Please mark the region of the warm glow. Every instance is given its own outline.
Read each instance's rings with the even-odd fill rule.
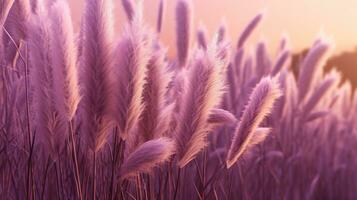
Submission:
[[[309,46],[314,40],[318,34],[323,33],[332,38],[335,44],[336,51],[340,51],[353,49],[357,43],[357,0],[300,0],[296,1],[286,0],[251,0],[247,1],[239,0],[226,0],[222,1],[214,0],[194,0],[194,15],[196,28],[201,23],[207,27],[211,36],[220,24],[223,19],[229,30],[230,37],[234,42],[243,28],[246,24],[257,12],[264,11],[266,14],[264,21],[249,41],[256,42],[261,39],[266,40],[269,44],[270,48],[275,48],[282,35],[284,34],[288,35],[295,50],[300,50]],[[173,48],[175,40],[174,13],[175,0],[166,0],[167,4],[163,28],[163,39],[166,44]],[[158,0],[145,0],[145,16],[148,23],[154,25],[156,20]],[[83,8],[83,0],[70,0],[73,10],[75,20],[78,26],[80,19],[80,14]],[[115,1],[115,9],[119,21],[118,26],[122,25],[125,18],[119,1]]]

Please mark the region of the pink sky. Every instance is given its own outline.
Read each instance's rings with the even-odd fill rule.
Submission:
[[[268,42],[271,49],[275,49],[282,34],[286,33],[289,37],[292,46],[296,51],[309,46],[319,33],[323,33],[331,38],[335,43],[335,47],[336,51],[347,50],[353,49],[357,44],[357,0],[192,0],[194,7],[194,22],[197,28],[200,23],[205,24],[211,36],[224,18],[227,25],[230,39],[235,42],[239,34],[252,17],[261,11],[265,11],[266,14],[263,22],[250,40],[251,44],[263,39]],[[175,44],[175,17],[174,13],[176,0],[166,0],[166,11],[164,21],[162,38],[166,45],[172,49]],[[145,19],[148,24],[155,25],[158,4],[159,0],[144,0],[145,8]],[[80,20],[80,15],[83,9],[83,4],[84,0],[69,0],[72,10],[76,25],[78,25]],[[120,0],[114,0],[117,25],[119,28],[124,23],[126,19],[120,4]]]

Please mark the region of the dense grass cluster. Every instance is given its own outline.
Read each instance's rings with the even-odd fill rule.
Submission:
[[[176,13],[176,58],[168,57],[166,47],[160,41],[165,1],[160,2],[156,29],[151,29],[144,24],[141,1],[121,0],[128,19],[121,37],[114,37],[112,0],[86,0],[79,33],[74,32],[69,8],[65,0],[0,0],[0,59],[1,65],[0,94],[0,199],[228,199],[357,199],[357,161],[354,157],[357,152],[357,96],[349,82],[341,82],[341,75],[335,70],[325,73],[323,67],[331,51],[331,45],[323,37],[316,40],[305,57],[300,62],[297,76],[289,69],[291,53],[287,41],[284,37],[275,56],[269,55],[265,42],[259,42],[253,52],[246,46],[246,41],[264,16],[259,13],[243,30],[235,45],[226,37],[226,28],[222,25],[210,40],[202,26],[194,38],[192,23],[193,12],[190,0],[177,0]]]

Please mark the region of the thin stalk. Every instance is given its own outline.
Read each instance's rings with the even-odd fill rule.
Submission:
[[[42,200],[44,199],[44,195],[46,186],[47,176],[50,163],[50,158],[48,158],[47,161],[45,171],[45,173],[42,186],[41,198]]]
[[[113,153],[112,162],[111,177],[110,188],[109,195],[109,199],[112,200],[113,198],[114,183],[115,169],[118,158],[118,156],[120,149],[122,139],[121,141],[120,139],[119,146],[118,148],[117,145],[117,133],[118,129],[119,128],[115,127],[114,134],[114,144]],[[116,149],[119,148],[119,151]]]
[[[27,172],[27,190],[26,195],[28,200],[30,199],[30,193],[31,187],[30,182],[31,164],[32,157],[31,138],[30,119],[29,103],[29,99],[28,94],[29,96],[28,87],[28,61],[28,45],[26,45],[26,60],[24,60],[25,68],[25,92],[26,110],[27,126],[28,138],[30,153],[28,161]]]
[[[60,185],[59,181],[58,166],[57,167],[58,163],[56,161],[55,163],[55,169],[56,177],[56,181],[57,195],[58,199],[62,199],[61,197],[60,188],[59,190]]]
[[[62,195],[64,195],[64,199],[66,199],[66,197],[63,181],[63,176],[61,164],[61,159],[59,154],[58,161],[58,168],[60,177],[58,178],[60,178],[61,190]]]
[[[92,199],[95,200],[96,198],[96,151],[94,151],[93,154],[93,183],[92,194],[93,192]]]
[[[176,183],[174,196],[174,200],[176,200],[177,195],[180,184],[179,186],[180,181],[181,169],[180,167],[178,170],[178,173]]]
[[[70,121],[69,122],[70,133],[72,149],[72,154],[75,167],[75,178],[77,194],[79,199],[81,200],[83,199],[82,197],[81,184],[79,171],[77,155],[76,146],[76,144],[74,136],[73,124],[72,120]]]

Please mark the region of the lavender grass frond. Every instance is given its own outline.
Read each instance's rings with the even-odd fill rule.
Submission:
[[[281,96],[281,92],[277,80],[268,77],[262,79],[256,86],[253,91],[251,95],[248,103],[244,110],[243,114],[240,121],[235,130],[231,145],[229,149],[226,162],[229,169],[245,152],[249,150],[248,147],[257,142],[257,139],[262,139],[262,136],[256,131],[258,127],[264,119],[271,111],[276,100]]]
[[[313,87],[317,80],[321,75],[322,71],[322,67],[328,56],[328,52],[330,48],[329,44],[320,40],[317,42],[315,42],[315,44],[310,50],[304,59],[300,67],[299,75],[298,80],[299,98],[300,102],[302,102],[311,89],[311,87]]]
[[[218,29],[217,34],[217,44],[219,44],[223,42],[226,38],[226,23],[223,21],[222,21]]]
[[[213,108],[215,108],[221,101],[223,95],[224,85],[224,80],[221,73],[220,74],[221,63],[216,63],[217,60],[214,55],[209,55],[206,53],[202,52],[195,60],[195,63],[190,68],[188,72],[188,81],[186,87],[184,87],[183,98],[180,104],[180,108],[177,119],[179,123],[175,130],[174,136],[177,143],[177,153],[179,161],[178,166],[183,167],[193,159],[207,144],[206,138],[212,127],[208,126],[207,122]]]
[[[207,40],[207,30],[202,26],[198,29],[197,33],[197,37],[198,47],[203,49],[206,50],[207,50],[207,45],[208,47]]]
[[[143,137],[143,141],[146,141],[163,136],[168,129],[168,125],[170,120],[170,114],[173,110],[167,109],[169,107],[172,109],[172,106],[166,104],[166,95],[169,84],[171,77],[170,77],[164,61],[164,55],[162,51],[155,51],[152,55],[148,63],[147,68],[147,74],[143,92],[144,109],[141,115],[139,126],[139,134]]]
[[[238,39],[237,49],[239,49],[243,47],[247,40],[259,23],[262,19],[263,17],[263,13],[261,13],[259,14],[253,18],[250,22],[245,28],[241,34],[239,40]]]
[[[158,13],[157,22],[157,29],[156,27],[157,33],[160,33],[162,29],[163,18],[165,11],[165,5],[164,0],[160,0]]]
[[[120,172],[119,178],[124,179],[132,177],[137,175],[141,173],[150,173],[154,167],[167,161],[172,155],[175,151],[175,144],[173,140],[168,138],[164,137],[146,142],[141,145],[125,159],[121,167]]]
[[[57,1],[51,8],[51,22],[52,45],[51,52],[52,64],[55,76],[55,90],[57,110],[69,121],[73,118],[76,112],[80,99],[78,80],[77,61],[77,55],[74,37],[72,21],[70,15],[70,11],[68,5],[65,1]]]
[[[308,99],[303,108],[303,114],[306,115],[311,112],[313,111],[313,110],[316,106],[324,97],[328,92],[329,91],[334,88],[338,85],[340,81],[340,77],[335,73],[333,72],[327,76],[318,86],[312,94]]]
[[[120,134],[123,139],[126,139],[128,135],[137,124],[140,116],[144,108],[143,99],[144,86],[148,80],[146,79],[151,45],[152,40],[150,34],[145,34],[144,31],[145,30],[139,22],[134,20],[127,29],[126,32],[115,49],[115,61],[114,65],[115,75],[115,99],[113,112],[116,123],[119,125],[120,130]]]
[[[31,102],[32,106],[32,111],[34,122],[34,128],[38,134],[41,142],[45,145],[45,149],[51,156],[53,160],[56,160],[59,154],[65,146],[66,136],[66,132],[64,128],[64,119],[58,113],[56,109],[54,83],[54,75],[51,60],[51,39],[49,23],[47,13],[39,13],[38,16],[34,16],[31,20],[31,28],[29,32],[29,48],[33,49],[37,49],[37,51],[30,51],[30,63],[31,67],[30,74],[31,94],[33,98]]]
[[[290,56],[290,51],[288,50],[284,50],[279,56],[275,64],[271,73],[272,76],[274,76],[281,71],[284,66],[289,65],[288,61],[291,55]]]
[[[186,66],[190,52],[189,54],[191,40],[192,22],[192,8],[191,1],[187,0],[178,0],[177,4],[176,5],[176,37],[177,55],[178,61],[181,68]]]
[[[84,46],[82,47],[81,70],[81,80],[83,92],[82,96],[83,108],[83,131],[87,136],[87,143],[90,149],[95,152],[99,150],[106,140],[107,133],[107,129],[109,125],[109,121],[108,117],[110,106],[110,102],[112,90],[112,85],[110,77],[112,69],[111,46],[113,34],[112,11],[112,4],[111,0],[87,0],[85,6],[83,41],[80,43]]]
[[[212,124],[233,124],[238,121],[237,120],[233,114],[228,111],[221,109],[212,109],[211,113],[208,119],[208,122]]]
[[[134,0],[121,0],[121,2],[127,17],[129,21],[132,21],[135,15],[135,4]]]

